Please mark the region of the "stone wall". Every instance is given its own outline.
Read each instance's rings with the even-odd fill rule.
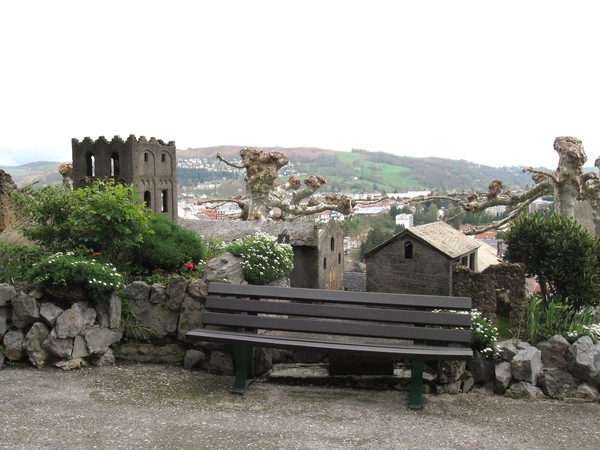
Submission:
[[[482,272],[474,272],[464,266],[456,265],[453,270],[453,292],[455,296],[463,296],[472,298],[473,307],[479,310],[483,315],[496,324],[496,314],[501,313],[509,317],[509,328],[516,336],[523,333],[525,321],[525,267],[521,264],[510,264],[504,263],[490,266]]]

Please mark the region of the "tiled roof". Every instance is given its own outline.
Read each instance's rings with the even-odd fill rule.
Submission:
[[[432,246],[451,258],[456,258],[471,252],[479,248],[482,244],[474,239],[469,237],[442,221],[439,221],[431,223],[412,227],[404,231],[413,235],[428,243]]]

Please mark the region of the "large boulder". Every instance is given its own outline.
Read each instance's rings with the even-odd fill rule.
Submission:
[[[12,302],[12,323],[15,327],[23,329],[40,319],[40,310],[37,301],[34,297],[21,292]]]
[[[137,280],[126,287],[126,292],[131,300],[131,309],[137,320],[137,324],[132,325],[137,326],[144,330],[144,334],[147,338],[155,340],[160,340],[166,337],[175,337],[179,318],[179,312],[170,310],[166,306],[166,296],[159,295],[164,289],[158,285],[149,286],[145,283]],[[150,299],[154,299],[151,303]]]
[[[115,330],[120,329],[121,323],[122,301],[118,294],[113,293],[108,300],[102,301],[97,301],[95,307],[97,314],[98,323],[103,327]]]
[[[194,280],[189,284],[187,292],[181,306],[180,314],[177,333],[177,338],[182,341],[184,341],[186,332],[201,326],[202,322],[202,316],[205,304],[205,298],[207,294],[207,285],[201,280]]]
[[[223,282],[233,284],[246,284],[245,278],[242,265],[242,259],[229,253],[226,253],[209,261],[203,276],[203,280],[208,284],[212,281],[217,282]]]
[[[14,286],[6,283],[0,283],[0,307],[9,306],[13,300],[17,297],[18,294]]]
[[[535,384],[538,377],[541,373],[543,367],[541,359],[541,351],[532,346],[524,348],[517,353],[511,362],[511,367],[512,375],[515,380],[522,381],[532,384]]]
[[[50,354],[55,356],[61,359],[70,359],[72,355],[74,342],[73,338],[61,338],[57,336],[55,329],[52,329],[48,336],[44,341],[42,345]]]
[[[496,351],[498,355],[502,360],[510,362],[514,357],[517,353],[519,351],[512,340],[506,340],[497,343],[496,347]]]
[[[88,350],[92,354],[103,354],[107,352],[110,346],[118,343],[122,337],[122,333],[120,332],[104,328],[92,328],[84,336]]]
[[[8,307],[0,307],[0,341],[4,335],[9,328],[10,326],[10,318],[12,315]]]
[[[595,345],[590,337],[584,335],[568,348],[566,354],[567,365],[570,372],[578,378],[585,381],[598,380],[600,371],[600,352],[599,345]]]
[[[3,341],[5,357],[10,361],[17,361],[23,358],[23,348],[24,334],[19,330],[13,330],[8,332],[4,336]]]
[[[73,338],[81,332],[83,325],[83,319],[79,311],[73,308],[69,308],[60,315],[56,320],[54,331],[57,337],[62,339],[65,338]]]
[[[489,381],[493,381],[495,376],[495,365],[493,360],[483,355],[478,351],[474,351],[474,358],[467,363],[467,369],[471,374],[475,383],[484,383]]]
[[[572,374],[566,370],[558,368],[551,368],[547,369],[544,369],[542,373],[538,378],[538,385],[547,397],[557,399],[563,399],[568,392],[576,387],[576,381]]]
[[[166,307],[173,311],[179,311],[182,303],[186,294],[187,288],[189,283],[187,279],[182,276],[178,276],[170,279],[166,289],[167,298],[167,302]]]
[[[49,356],[47,350],[43,347],[43,343],[50,332],[48,326],[41,322],[35,322],[26,335],[23,344],[23,348],[26,352],[29,360],[36,367],[41,368],[45,365]]]
[[[54,327],[57,319],[65,310],[51,302],[43,302],[40,306],[40,316],[50,327]]]
[[[506,390],[510,385],[512,379],[511,362],[503,361],[495,365],[495,392],[500,395],[504,394]]]
[[[543,399],[544,395],[542,391],[537,387],[532,384],[525,382],[521,381],[513,384],[506,390],[505,395],[514,399],[531,399],[529,400]]]
[[[565,356],[570,344],[562,335],[556,335],[536,346],[541,352],[542,361],[544,368],[554,368],[565,369],[567,366],[567,362]]]

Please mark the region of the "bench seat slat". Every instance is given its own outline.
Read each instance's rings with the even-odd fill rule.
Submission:
[[[318,319],[286,318],[220,313],[205,311],[203,317],[204,325],[227,326],[271,330],[304,332],[367,337],[378,337],[394,339],[405,339],[444,342],[453,342],[471,344],[471,330],[465,330],[403,326],[385,324],[352,322],[335,320]]]
[[[361,304],[399,306],[403,306],[447,309],[470,310],[471,306],[471,299],[467,297],[454,297],[423,295],[399,294],[368,292],[359,292],[332,290],[320,290],[305,288],[277,287],[273,286],[243,285],[217,283],[211,282],[208,287],[209,294],[216,295],[237,296],[251,298],[271,298],[302,301],[320,301],[350,304],[354,303]]]
[[[461,327],[471,327],[471,319],[468,314],[437,313],[422,311],[377,308],[334,305],[325,305],[316,303],[292,303],[268,301],[259,301],[251,299],[235,298],[208,297],[206,301],[206,310],[219,311],[276,314],[321,318],[362,320],[392,323],[405,323]]]
[[[398,358],[448,360],[469,360],[474,356],[471,348],[461,347],[450,347],[411,345],[385,345],[323,341],[305,338],[297,339],[283,336],[261,335],[239,332],[197,329],[188,331],[186,335],[191,340],[227,343],[235,345],[263,346],[271,348],[284,348],[298,350],[312,350],[333,353],[360,355],[378,355]]]

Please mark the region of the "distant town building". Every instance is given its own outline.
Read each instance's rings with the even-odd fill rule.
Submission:
[[[395,218],[395,221],[396,225],[403,225],[405,229],[407,229],[413,226],[414,226],[414,215],[412,214],[397,214]]]

